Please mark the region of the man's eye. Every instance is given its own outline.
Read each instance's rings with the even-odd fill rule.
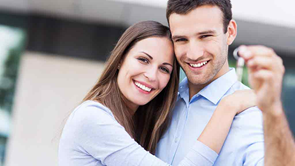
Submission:
[[[211,37],[213,35],[203,35],[199,37],[202,38],[200,39]]]
[[[180,39],[175,39],[175,43],[176,42],[188,41],[184,38],[178,38]]]
[[[169,69],[168,69],[165,67],[160,67],[160,69],[164,72],[168,74],[170,73]]]
[[[143,63],[149,63],[149,60],[147,58],[143,58],[139,57],[141,58],[136,58]]]

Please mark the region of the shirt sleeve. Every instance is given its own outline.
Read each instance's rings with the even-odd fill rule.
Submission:
[[[243,137],[243,141],[245,144],[245,149],[243,153],[244,154],[242,159],[243,161],[243,165],[246,166],[253,166],[251,165],[259,166],[263,166],[264,164],[264,143],[263,124],[263,120],[261,111],[256,107],[252,107],[245,111],[248,111],[243,115],[245,116],[242,121],[242,124],[240,128],[240,135],[242,139]],[[251,119],[251,121],[248,120]]]
[[[77,150],[86,155],[83,156],[90,156],[104,165],[112,166],[116,166],[120,165],[125,166],[165,166],[169,165],[148,152],[143,148],[125,131],[124,127],[119,124],[110,113],[103,109],[93,106],[90,106],[81,108],[75,112],[73,116],[69,119],[71,123],[70,127],[74,128],[73,133],[75,141],[76,150]],[[196,166],[200,165],[205,166],[213,165],[215,158],[206,158],[206,147],[198,142],[197,142],[187,156],[180,162],[179,166]],[[79,157],[74,160],[70,160],[71,163],[68,163],[68,165],[76,166],[77,165],[75,161],[79,160]],[[198,150],[201,148],[205,148],[205,152]]]
[[[194,165],[213,165],[216,160],[218,156],[218,154],[213,150],[201,142],[199,141],[198,140],[190,151],[186,156],[186,160],[191,162],[193,166]],[[200,163],[201,162],[203,163]]]

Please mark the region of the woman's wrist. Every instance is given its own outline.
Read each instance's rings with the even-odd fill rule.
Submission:
[[[220,102],[217,107],[217,108],[216,112],[217,111],[223,112],[223,114],[229,115],[233,117],[235,116],[240,108],[239,104],[233,102],[230,97],[227,97],[223,98]]]

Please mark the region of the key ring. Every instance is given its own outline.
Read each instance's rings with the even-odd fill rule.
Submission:
[[[237,77],[238,81],[242,81],[243,70],[245,61],[244,60],[243,58],[239,56],[238,51],[239,51],[239,47],[235,49],[233,53],[234,58],[237,60],[236,70],[237,74]]]
[[[238,60],[240,58],[239,53],[238,55],[239,47],[238,47],[234,50],[233,55],[236,60]]]

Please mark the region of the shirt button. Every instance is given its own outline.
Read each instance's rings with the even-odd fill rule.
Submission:
[[[175,141],[176,144],[178,142],[178,138],[176,138]]]

